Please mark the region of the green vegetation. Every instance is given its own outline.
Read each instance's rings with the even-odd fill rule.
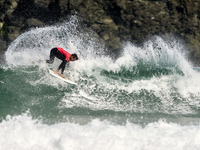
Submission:
[[[4,21],[2,28],[0,30],[1,36],[4,37],[5,37],[8,31],[7,23],[5,22]]]

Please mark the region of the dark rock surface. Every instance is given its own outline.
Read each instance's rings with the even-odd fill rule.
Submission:
[[[62,22],[69,16],[75,14],[81,15],[83,21],[87,27],[95,31],[106,44],[106,46],[110,51],[114,52],[120,49],[121,43],[128,40],[134,43],[139,43],[153,35],[162,35],[166,36],[175,35],[180,37],[187,43],[190,55],[194,62],[198,64],[200,63],[200,10],[200,0],[110,0],[38,0],[0,0],[0,29],[1,33],[0,40],[1,45],[0,50],[5,51],[8,45],[21,34],[31,28],[44,26]]]

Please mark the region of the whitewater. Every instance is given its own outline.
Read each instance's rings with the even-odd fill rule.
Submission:
[[[128,150],[147,150],[151,149],[160,150],[196,150],[200,148],[200,87],[200,68],[194,67],[187,57],[187,48],[184,42],[177,37],[170,37],[166,38],[158,36],[154,36],[148,39],[138,46],[128,41],[124,41],[119,56],[115,57],[106,50],[104,44],[89,30],[85,30],[79,25],[79,21],[75,16],[68,21],[56,26],[48,26],[40,28],[36,28],[20,35],[8,48],[5,54],[5,62],[0,65],[0,150],[61,150],[65,149],[74,150],[103,150],[119,150],[123,149]],[[71,53],[77,53],[79,57],[79,61],[71,62],[66,67],[64,75],[79,85],[73,85],[67,84],[55,78],[49,74],[45,60],[49,58],[50,50],[55,47],[61,47]],[[55,58],[55,62],[50,66],[55,70],[61,62]]]

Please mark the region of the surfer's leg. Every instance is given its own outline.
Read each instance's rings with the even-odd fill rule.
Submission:
[[[65,56],[61,53],[60,53],[58,49],[55,54],[54,52],[55,57],[56,57],[61,60],[64,61],[65,60]]]
[[[55,55],[57,52],[58,51],[57,48],[53,48],[50,52],[50,60],[46,60],[46,63],[48,63],[52,64],[54,61],[54,59],[56,55]]]

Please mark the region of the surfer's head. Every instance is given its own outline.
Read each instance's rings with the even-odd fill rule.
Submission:
[[[70,60],[70,61],[74,61],[78,60],[78,57],[76,53],[75,53],[71,55]]]

